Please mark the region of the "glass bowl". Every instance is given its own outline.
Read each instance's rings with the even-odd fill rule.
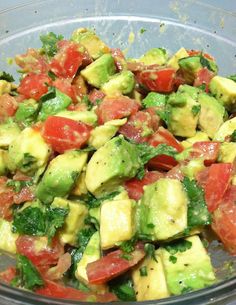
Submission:
[[[51,31],[69,37],[73,30],[79,27],[85,27],[94,28],[100,37],[111,47],[118,47],[125,51],[127,56],[138,57],[152,47],[166,47],[170,52],[174,52],[183,46],[188,49],[194,49],[203,50],[213,55],[216,59],[220,69],[219,74],[224,75],[236,74],[236,15],[218,8],[193,0],[137,0],[133,1],[121,0],[114,1],[104,0],[39,0],[17,6],[0,12],[0,70],[6,70],[16,76],[16,65],[7,66],[8,60],[18,53],[24,53],[27,47],[40,47],[39,34]],[[154,301],[139,302],[143,305],[177,305],[236,304],[236,260],[225,253],[215,241],[210,246],[210,252],[219,280],[214,286],[180,296]],[[47,298],[0,284],[0,304],[5,305],[23,304],[27,305],[40,304],[53,304],[57,305],[82,303],[83,302]],[[1,253],[0,264],[0,271],[12,263],[12,259]],[[214,1],[216,5],[221,1]],[[226,267],[230,265],[230,272]],[[122,304],[125,302],[118,302],[115,304]]]

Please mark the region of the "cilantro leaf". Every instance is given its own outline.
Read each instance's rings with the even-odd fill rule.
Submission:
[[[96,231],[94,228],[90,227],[86,228],[85,228],[81,230],[78,234],[77,240],[79,245],[79,248],[85,250],[86,247],[89,241],[92,236]]]
[[[130,252],[134,251],[136,242],[137,242],[137,238],[138,239],[136,235],[134,235],[130,240],[122,242],[119,246],[121,250],[127,253],[132,253]]]
[[[147,256],[153,259],[157,262],[157,260],[155,254],[155,246],[153,244],[147,243],[144,245],[144,250]]]
[[[183,181],[183,184],[189,200],[188,207],[188,227],[192,228],[193,227],[204,225],[209,225],[211,222],[211,215],[208,211],[205,201],[204,197],[204,193],[201,187],[199,187],[195,181],[191,180],[187,177],[185,177]]]
[[[176,240],[168,244],[163,246],[172,256],[179,252],[184,252],[192,247],[192,242],[189,241],[184,239],[179,239],[181,240]]]
[[[111,281],[109,283],[111,293],[112,292],[117,296],[119,300],[124,301],[136,301],[135,290],[134,292],[133,284],[132,280],[128,278],[123,278],[123,276],[119,278]]]
[[[8,82],[14,82],[15,81],[13,77],[13,76],[8,73],[4,71],[0,71],[0,80],[4,80]]]
[[[148,274],[147,270],[147,266],[143,266],[139,269],[140,275],[140,276],[144,277],[142,276],[147,276]]]
[[[226,78],[233,80],[235,83],[236,81],[236,74],[229,76]]]
[[[177,257],[172,255],[169,256],[169,261],[173,263],[174,265],[177,261]]]
[[[26,256],[18,254],[16,258],[17,262],[16,267],[17,273],[16,277],[12,280],[11,285],[14,286],[18,287],[22,287],[26,289],[33,290],[44,285],[44,282],[36,268],[33,264]]]
[[[46,230],[49,242],[51,242],[52,238],[55,236],[57,229],[61,228],[64,225],[65,219],[69,212],[69,209],[62,208],[56,207],[49,207],[46,211],[46,216],[45,214],[46,220]]]
[[[205,67],[209,70],[214,72],[214,68],[213,70],[210,63],[210,61],[201,54],[200,58],[200,62],[203,68],[204,67]]]
[[[192,114],[195,116],[199,113],[201,109],[201,105],[200,104],[198,105],[194,105],[191,110]]]
[[[19,165],[19,169],[23,172],[27,172],[31,170],[37,162],[37,159],[35,157],[28,153],[24,153],[23,158],[20,163]]]
[[[13,188],[15,192],[20,192],[22,188],[30,186],[33,184],[32,180],[28,181],[24,181],[12,180],[8,180],[6,184],[8,186]]]
[[[49,33],[45,35],[42,35],[41,34],[40,39],[42,43],[42,50],[46,55],[50,57],[54,56],[57,52],[58,48],[57,49],[57,44],[59,41],[64,39],[63,35],[58,35],[58,36],[54,33],[53,32],[49,32]]]
[[[103,196],[99,198],[97,198],[90,193],[87,194],[83,196],[81,196],[81,199],[87,204],[89,208],[95,208],[100,206],[103,201],[112,199],[120,193],[117,191],[115,191],[111,193]]]
[[[236,131],[235,129],[231,135],[231,140],[232,142],[236,142]]]

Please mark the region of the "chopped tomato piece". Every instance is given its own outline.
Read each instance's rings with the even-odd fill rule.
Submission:
[[[220,147],[221,144],[219,142],[201,141],[202,142],[197,142],[193,144],[193,150],[191,153],[191,157],[196,158],[204,158],[204,162],[207,166],[215,162],[218,156],[219,151]]]
[[[46,274],[43,276],[50,280],[57,280],[61,279],[66,271],[70,268],[71,264],[71,255],[67,252],[68,253],[64,253],[61,257],[60,255],[57,265],[52,267],[51,268],[47,270]]]
[[[233,166],[231,163],[219,163],[217,164],[212,164],[209,169],[209,172],[205,187],[205,197],[208,208],[209,211],[212,212],[217,209],[229,185]]]
[[[236,204],[235,206],[236,198],[236,186],[230,186],[226,192],[218,208],[214,211],[213,216],[213,220],[212,227],[223,243],[225,247],[231,254],[236,255]]]
[[[0,96],[0,122],[2,122],[9,117],[15,116],[14,115],[16,111],[18,106],[16,101],[15,98],[6,93]]]
[[[87,141],[90,135],[91,127],[81,122],[78,122],[74,120],[66,118],[54,116],[49,116],[45,122],[43,130],[42,135],[46,142],[52,146],[53,150],[62,153],[66,150],[78,148],[82,147]]]
[[[98,260],[88,264],[87,267],[87,271],[88,279],[90,284],[102,284],[120,275],[128,270],[135,265],[145,256],[145,252],[142,244],[138,244],[133,252],[129,253],[129,259],[124,257],[124,251],[118,250],[111,252],[105,256]]]
[[[160,144],[166,144],[173,147],[174,148],[179,152],[183,151],[183,147],[182,146],[169,131],[162,127],[158,127],[160,128],[153,134],[149,140],[149,144],[155,147],[159,145]],[[148,163],[148,165],[151,169],[156,170],[161,169],[165,170],[169,170],[171,169],[178,164],[176,160],[173,157],[165,155],[159,155],[159,156],[152,158]]]
[[[209,92],[209,84],[212,78],[214,77],[215,73],[214,73],[206,68],[207,67],[205,67],[201,69],[197,72],[194,82],[193,86],[194,85],[196,87],[203,85],[205,85],[206,86],[205,91],[208,92]]]
[[[125,182],[125,188],[127,191],[130,199],[139,200],[142,196],[144,192],[143,186],[153,183],[164,176],[164,174],[160,172],[154,171],[150,172],[146,171],[145,175],[142,180],[138,180],[137,178],[133,178]]]
[[[152,127],[152,120],[151,115],[147,112],[142,111],[138,111],[138,112],[130,116],[130,117],[127,122],[127,123],[120,127],[119,132],[125,136],[126,138],[134,140],[136,142],[140,143],[148,141],[151,135],[154,131]]]
[[[89,99],[91,102],[92,103],[95,105],[98,103],[96,102],[102,100],[105,96],[105,94],[103,92],[96,89],[93,89],[89,94]]]
[[[184,176],[181,170],[181,166],[179,165],[178,165],[174,167],[166,173],[165,177],[168,178],[173,179],[177,179],[181,181],[184,179]]]
[[[25,98],[34,98],[35,100],[39,100],[41,96],[48,92],[48,85],[50,85],[51,81],[50,77],[45,74],[42,73],[38,74],[33,73],[29,73],[27,76],[22,79],[18,88],[17,91],[21,94],[25,96]]]
[[[209,175],[209,171],[210,167],[208,167],[204,169],[198,173],[197,172],[196,179],[197,181],[200,186],[204,189],[205,189],[207,181]]]
[[[199,55],[201,54],[206,58],[210,60],[214,60],[213,61],[215,60],[214,57],[207,53],[202,53],[202,51],[196,50],[187,50],[188,55],[191,56]]]
[[[45,237],[36,237],[24,235],[17,237],[16,243],[17,251],[17,252],[25,256],[32,261],[32,263],[36,265],[37,266],[46,266],[53,265],[57,264],[57,262],[60,256],[64,254],[64,249],[63,247],[56,238],[54,238],[50,246],[48,243],[48,239]]]
[[[32,178],[26,175],[19,171],[16,171],[15,175],[13,176],[13,180],[20,181],[30,181]]]
[[[58,78],[54,81],[53,82],[53,86],[54,86],[59,90],[70,97],[75,103],[77,100],[75,94],[74,88],[72,87],[71,82],[69,79]]]
[[[169,93],[173,91],[174,90],[175,78],[175,73],[176,73],[175,69],[171,68],[161,68],[163,69],[149,70],[148,70],[137,73],[137,82],[141,85],[148,89],[147,90],[156,92]]]
[[[16,64],[21,67],[22,71],[25,73],[33,72],[34,73],[45,73],[49,70],[49,66],[47,62],[45,57],[41,55],[40,54],[38,50],[31,48],[29,48],[25,54],[19,55],[16,56],[15,59]]]
[[[7,177],[2,176],[1,178],[0,176],[0,217],[1,217],[8,220],[9,219],[10,219],[12,215],[11,206],[12,206],[14,202],[13,200],[14,192],[12,188],[11,187],[7,187],[6,185],[7,179],[8,181]]]
[[[103,124],[108,121],[116,119],[120,119],[126,117],[127,117],[137,112],[140,107],[139,103],[136,101],[127,97],[123,96],[118,96],[120,97],[105,97],[103,100],[99,105],[97,109],[98,120],[99,124]]]
[[[30,188],[28,187],[23,187],[20,191],[20,192],[15,194],[13,198],[15,204],[19,204],[27,201],[31,201],[35,198],[34,194]]]
[[[126,61],[124,55],[120,49],[118,48],[114,48],[116,49],[111,49],[111,53],[115,62],[116,67],[118,71],[122,71],[124,67],[125,65],[126,67]]]
[[[58,49],[59,49],[57,53],[53,58],[50,64],[50,67],[53,73],[59,77],[66,78],[73,78],[75,75],[79,67],[85,62],[88,64],[91,60],[87,52],[82,46],[77,43],[70,41],[63,40],[58,42]]]
[[[53,282],[54,281],[45,280],[45,286],[34,291],[38,294],[50,297],[75,300],[85,301],[104,302],[109,302],[116,301],[117,297],[112,293],[97,294],[92,292],[84,292],[70,287],[66,287],[60,284]]]
[[[81,75],[79,75],[75,77],[72,82],[72,85],[76,99],[75,102],[77,102],[79,97],[79,99],[80,99],[88,93],[88,89],[84,79]]]
[[[9,267],[8,269],[0,273],[0,280],[6,283],[6,284],[10,284],[12,280],[13,280],[16,275],[16,268],[14,267]]]

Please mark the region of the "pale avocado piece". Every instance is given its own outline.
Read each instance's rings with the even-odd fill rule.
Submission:
[[[88,283],[88,280],[86,268],[88,264],[100,259],[101,255],[100,242],[100,237],[99,232],[95,232],[90,239],[84,251],[83,255],[81,259],[77,264],[77,267],[75,273],[75,277],[79,280],[85,283]]]
[[[21,131],[17,124],[11,120],[10,119],[5,122],[1,124],[0,125],[0,147],[6,148],[7,147],[17,138]]]
[[[93,111],[74,111],[65,110],[61,111],[54,115],[57,116],[67,118],[77,121],[82,122],[89,125],[96,125],[97,121],[97,116],[95,112]]]
[[[17,169],[24,173],[28,174],[33,175],[39,170],[44,169],[47,163],[51,153],[51,149],[50,148],[41,135],[40,131],[36,130],[32,128],[28,127],[21,131],[21,132],[9,146],[8,162],[7,167],[13,172]]]
[[[118,120],[114,120],[106,122],[104,125],[98,126],[91,131],[89,141],[88,139],[88,144],[97,149],[104,145],[107,142],[116,135],[117,131],[118,131],[120,126],[124,125],[127,121],[127,118],[125,118]]]
[[[137,301],[155,300],[165,298],[170,296],[167,286],[163,265],[157,249],[155,255],[156,260],[151,257],[147,257],[139,264],[135,268],[132,272],[132,278]],[[146,272],[146,275],[142,275],[142,272]]]
[[[113,57],[109,54],[104,54],[89,65],[83,70],[81,71],[81,75],[86,79],[89,84],[97,88],[101,88],[101,86],[105,83],[109,81],[110,77],[111,76],[116,73],[116,69]]]
[[[133,89],[135,84],[135,80],[134,75],[132,72],[127,70],[128,71],[123,71],[114,75],[110,77],[109,81],[103,84],[100,90],[106,94],[106,96],[114,96],[125,95],[131,93]]]
[[[227,163],[233,163],[236,157],[236,143],[234,142],[225,142],[221,144],[219,152],[218,159],[217,157],[218,162]]]
[[[141,62],[142,62],[147,65],[151,65],[155,64],[160,65],[165,65],[167,61],[168,57],[167,51],[165,49],[161,48],[153,48],[149,50],[136,61]]]
[[[233,118],[223,123],[217,132],[216,132],[214,137],[213,140],[216,141],[224,142],[226,137],[227,137],[231,136],[236,129],[236,117]]]
[[[95,152],[88,163],[86,173],[86,178],[85,180],[88,190],[97,197],[107,193],[111,192],[124,181],[135,176],[139,168],[140,168],[141,162],[136,146],[132,144],[125,140],[123,136],[119,136],[113,138]]]
[[[63,226],[59,231],[58,236],[62,244],[68,244],[73,245],[75,246],[77,242],[77,235],[80,230],[84,227],[84,221],[86,217],[88,214],[88,210],[86,206],[81,202],[77,201],[75,202],[61,198],[57,197],[55,197],[51,205],[52,207],[69,208],[69,212],[65,220],[65,222]]]
[[[80,152],[75,150],[71,150],[59,155],[50,162],[41,180],[36,189],[36,197],[44,203],[51,203],[55,197],[64,197],[68,196],[70,192],[73,188],[81,172],[87,161],[88,153],[86,152]]]
[[[72,35],[71,40],[76,42],[84,46],[87,50],[90,55],[93,59],[96,59],[104,54],[109,53],[110,53],[110,49],[109,48],[95,33],[95,32],[86,28],[80,28],[76,30],[72,33]]]
[[[209,141],[209,137],[208,136],[205,132],[199,131],[197,131],[195,135],[195,136],[188,138],[185,140],[181,142],[181,143],[185,149],[188,148],[192,147],[194,143],[202,141]]]
[[[8,156],[8,152],[2,149],[0,149],[0,176],[4,176],[7,172],[8,171],[7,164]]]
[[[164,266],[164,270],[166,275],[167,285],[169,290],[171,294],[175,295],[179,295],[188,291],[199,289],[212,285],[216,282],[215,276],[211,262],[206,250],[203,245],[199,237],[196,234],[195,236],[189,237],[184,240],[186,244],[186,240],[191,247],[183,252],[178,251],[177,253],[172,252],[173,250],[170,252],[165,248],[163,247],[159,249],[162,261]]]
[[[209,70],[216,74],[218,72],[218,68],[215,62],[209,59],[208,59],[201,55],[196,55],[194,56],[190,56],[183,58],[181,58],[178,62],[181,71],[187,83],[192,84],[196,75],[198,71],[205,67]]]
[[[102,249],[106,249],[113,248],[117,244],[121,242],[129,240],[133,237],[134,231],[134,210],[135,202],[130,199],[124,199],[121,200],[104,201],[101,207],[100,222],[100,227],[101,245]]]
[[[162,178],[154,183],[144,187],[144,194],[142,198],[137,212],[139,213],[138,226],[139,233],[149,235],[154,241],[161,240],[166,240],[187,229],[187,208],[188,200],[187,195],[180,181],[175,179],[166,178]]]
[[[167,125],[171,133],[176,136],[187,137],[191,137],[195,136],[198,122],[199,115],[199,111],[194,111],[199,109],[199,104],[187,93],[181,93],[177,92],[172,94],[169,98],[167,103],[169,112]]]
[[[88,192],[85,181],[86,171],[86,166],[82,171],[78,178],[74,187],[72,191],[71,192],[72,195],[80,196],[88,193]]]
[[[211,92],[215,97],[221,101],[226,108],[228,110],[232,111],[236,109],[236,83],[232,80],[225,77],[222,77],[217,75],[211,79],[209,86],[209,88]]]
[[[0,237],[1,235],[0,242],[0,250],[2,250],[12,254],[15,254],[16,252],[16,245],[15,243],[19,235],[17,233],[13,233],[12,230],[12,222],[10,222],[4,219],[0,218]]]
[[[15,119],[18,123],[19,122],[25,127],[29,125],[33,122],[35,121],[36,117],[35,118],[38,109],[39,103],[35,102],[37,101],[33,99],[27,99],[29,100],[24,100],[21,104],[20,102],[17,110],[15,114]]]
[[[179,69],[179,66],[178,61],[182,58],[188,57],[188,54],[185,48],[181,47],[183,48],[181,48],[171,57],[167,63],[167,66],[169,66],[177,70]]]
[[[213,138],[220,127],[224,122],[225,113],[225,109],[223,105],[216,99],[212,97],[205,93],[201,93],[198,97],[198,102],[200,103],[201,107],[198,125],[201,130],[206,133],[211,139]]]
[[[186,176],[192,180],[192,179],[196,179],[196,175],[205,168],[204,163],[204,162],[203,158],[197,158],[189,161],[186,165],[182,165],[181,168],[182,173]]]
[[[12,88],[12,84],[9,82],[5,80],[0,80],[0,96],[7,93],[10,93]]]

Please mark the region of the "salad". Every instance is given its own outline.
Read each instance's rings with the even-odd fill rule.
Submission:
[[[236,255],[236,116],[236,76],[223,77],[218,74],[218,68],[214,58],[210,55],[201,51],[181,49],[171,56],[164,48],[152,48],[139,58],[126,58],[120,49],[110,49],[92,30],[81,28],[74,31],[69,41],[51,32],[40,37],[42,44],[40,49],[28,49],[26,53],[15,57],[15,62],[20,68],[20,80],[16,86],[12,76],[5,71],[0,74],[0,251],[16,257],[16,265],[0,273],[1,282],[50,297],[98,302],[154,300],[191,292],[217,283],[217,278],[208,250],[208,236],[206,232],[214,231],[215,237],[230,254]]]

